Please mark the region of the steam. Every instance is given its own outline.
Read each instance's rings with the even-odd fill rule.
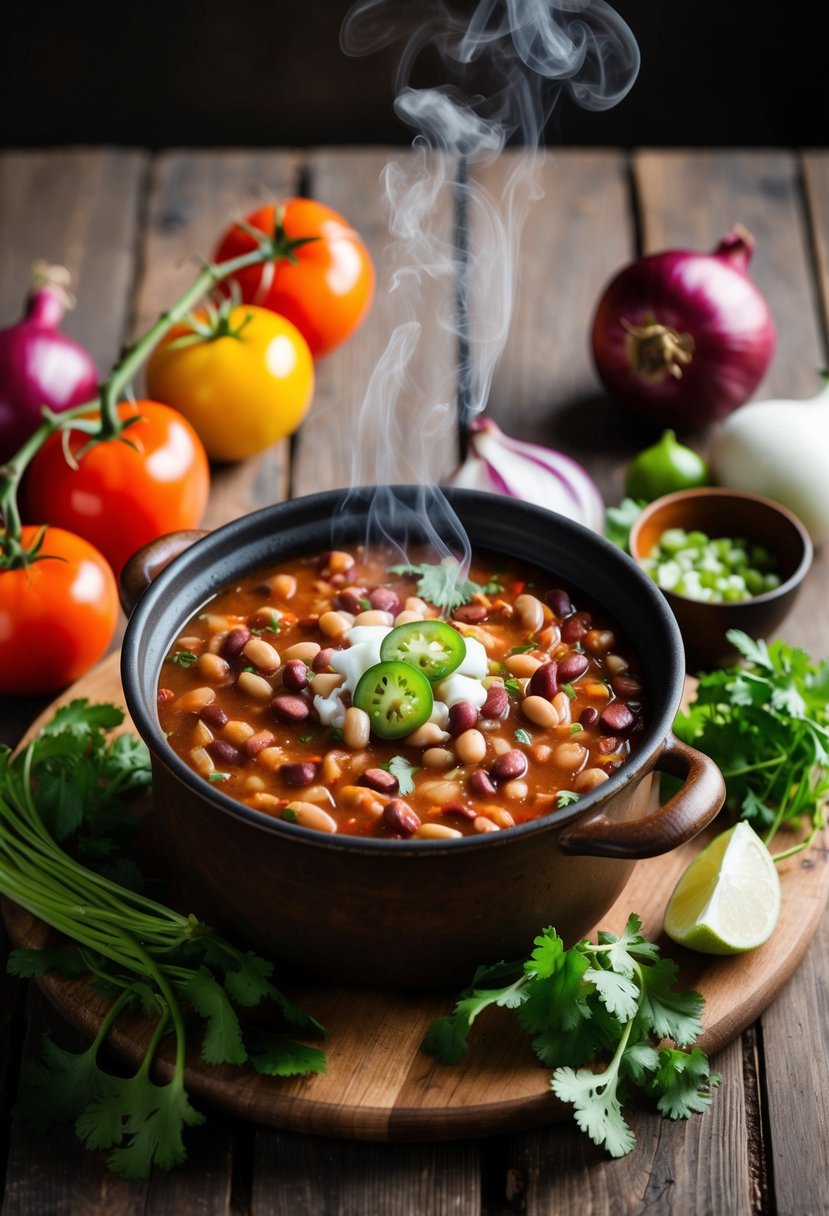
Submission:
[[[388,163],[381,176],[398,266],[383,302],[393,326],[389,342],[371,377],[360,412],[352,469],[352,486],[384,486],[373,505],[367,540],[417,535],[441,557],[456,557],[464,574],[470,551],[464,530],[433,480],[429,454],[456,450],[458,415],[464,425],[486,408],[495,367],[506,343],[515,298],[520,235],[528,206],[542,197],[537,171],[544,129],[563,91],[585,109],[599,111],[617,104],[631,88],[639,68],[639,50],[629,28],[604,0],[479,0],[469,18],[440,0],[357,0],[346,16],[341,33],[342,48],[357,57],[402,41],[395,82],[395,112],[414,132],[411,157]],[[461,381],[409,385],[407,376],[416,349],[448,332],[460,357]],[[509,143],[523,148],[497,200],[484,189],[474,174],[493,162]],[[427,278],[446,278],[453,286],[445,313],[428,319],[421,314],[422,285]],[[403,389],[414,391],[423,442],[415,451],[403,439],[399,411]],[[432,85],[414,85],[427,48],[446,76]],[[447,242],[435,220],[444,204],[455,210],[457,241]],[[388,486],[413,482],[420,487],[416,512],[404,506]]]

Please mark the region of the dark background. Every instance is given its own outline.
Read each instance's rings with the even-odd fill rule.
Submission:
[[[13,147],[103,143],[153,147],[239,145],[383,144],[409,142],[410,133],[395,117],[392,106],[393,49],[362,59],[350,59],[339,48],[339,28],[348,0],[236,0],[174,0],[103,6],[67,0],[60,4],[17,0],[6,7],[0,57],[0,142]],[[601,113],[583,112],[564,97],[548,129],[547,142],[567,145],[738,146],[822,147],[826,145],[825,44],[816,22],[823,5],[772,4],[764,0],[615,0],[614,6],[635,32],[642,54],[642,69],[632,92],[616,109]],[[399,5],[413,21],[424,11],[417,0]]]

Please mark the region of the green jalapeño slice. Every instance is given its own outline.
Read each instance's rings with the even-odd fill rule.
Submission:
[[[369,668],[358,681],[353,696],[353,704],[369,715],[371,728],[378,737],[385,739],[396,739],[411,733],[429,719],[433,705],[433,694],[428,680],[417,668],[408,663],[399,661],[384,661]]]
[[[404,662],[418,669],[430,683],[440,681],[457,669],[466,655],[466,647],[463,637],[454,629],[443,621],[435,620],[425,620],[406,623],[391,630],[381,642],[380,655],[383,660]]]

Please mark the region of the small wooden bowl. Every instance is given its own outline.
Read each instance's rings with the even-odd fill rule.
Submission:
[[[700,530],[713,539],[720,537],[740,537],[765,547],[774,557],[781,584],[774,590],[741,602],[704,603],[663,590],[679,624],[685,647],[688,672],[733,663],[739,654],[726,638],[727,630],[739,629],[753,638],[767,638],[777,629],[791,609],[812,563],[813,546],[806,528],[794,514],[780,504],[760,496],[724,488],[700,488],[662,496],[646,506],[631,529],[629,546],[632,557],[639,564],[652,552],[665,529]]]

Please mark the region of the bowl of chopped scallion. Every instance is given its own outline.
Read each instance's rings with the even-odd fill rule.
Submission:
[[[678,492],[658,498],[644,508],[631,530],[629,545],[634,560],[651,576],[668,600],[682,632],[688,670],[734,661],[736,653],[725,635],[733,628],[758,638],[769,638],[790,611],[810,568],[814,552],[807,529],[791,511],[768,498],[725,488],[708,487]]]

